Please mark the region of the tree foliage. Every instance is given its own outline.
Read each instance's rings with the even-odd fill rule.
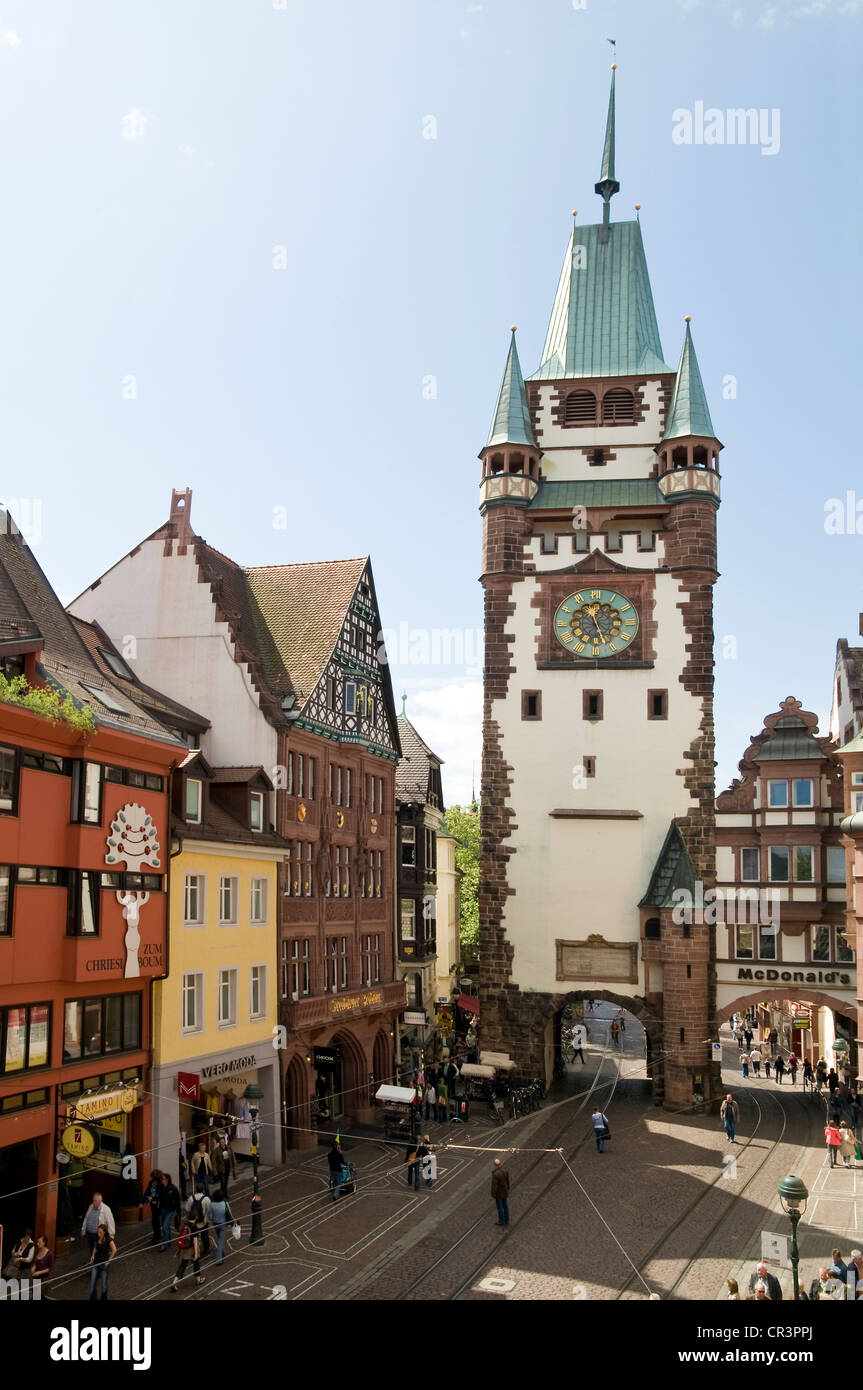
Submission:
[[[9,679],[0,671],[0,701],[25,708],[47,718],[54,724],[64,722],[84,732],[94,732],[96,724],[92,711],[76,704],[71,695],[53,688],[31,687],[24,675],[16,675]]]
[[[446,810],[442,832],[452,835],[456,841],[455,857],[456,867],[461,872],[460,887],[460,928],[462,949],[465,954],[474,955],[478,952],[479,936],[478,890],[479,872],[479,845],[480,825],[479,806],[475,803],[470,807],[454,806]]]

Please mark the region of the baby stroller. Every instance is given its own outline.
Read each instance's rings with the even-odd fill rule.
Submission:
[[[351,1194],[356,1191],[356,1165],[345,1161],[342,1166],[340,1174],[330,1173],[330,1189],[334,1191],[337,1185],[340,1189],[340,1195]]]

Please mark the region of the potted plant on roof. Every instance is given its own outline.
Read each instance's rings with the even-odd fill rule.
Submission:
[[[142,1191],[137,1177],[121,1177],[117,1189],[117,1218],[120,1224],[130,1224],[137,1223],[141,1217]],[[124,1154],[124,1169],[127,1165],[125,1159],[133,1153],[132,1146],[127,1144]]]

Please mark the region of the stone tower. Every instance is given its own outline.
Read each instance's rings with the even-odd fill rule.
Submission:
[[[557,1021],[563,1004],[578,996],[616,1000],[646,1026],[656,1099],[679,1106],[714,1097],[718,1083],[709,1046],[715,1008],[713,935],[696,908],[687,921],[674,921],[674,890],[714,884],[713,649],[712,590],[715,583],[719,453],[688,322],[677,372],[663,359],[639,221],[612,222],[609,205],[615,193],[615,94],[613,73],[600,178],[595,187],[604,202],[601,223],[573,225],[539,368],[525,382],[513,334],[488,443],[481,452],[485,642],[480,910],[482,1045],[510,1051],[520,1063],[550,1076],[559,1035]]]

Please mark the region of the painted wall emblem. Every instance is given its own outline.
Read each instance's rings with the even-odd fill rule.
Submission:
[[[150,815],[138,803],[131,803],[119,810],[111,825],[111,833],[107,839],[106,864],[125,864],[127,871],[138,873],[160,867],[159,846],[156,828]],[[124,978],[137,978],[140,974],[139,950],[140,946],[139,917],[140,909],[149,899],[149,892],[128,891],[116,891],[117,902],[122,906],[126,929],[124,941],[126,949]]]

